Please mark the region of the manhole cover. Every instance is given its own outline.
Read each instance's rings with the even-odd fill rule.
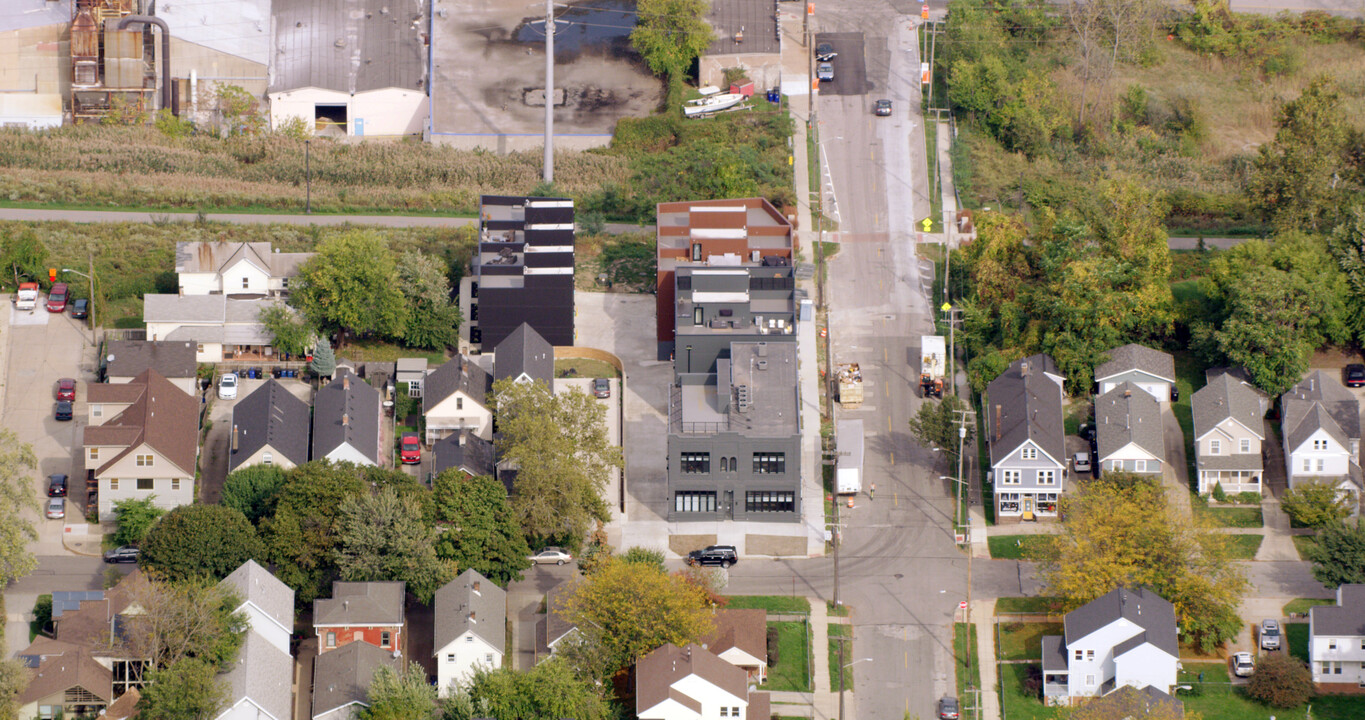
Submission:
[[[899,580],[899,579],[903,579],[904,575],[900,573],[897,573],[892,576],[896,579]]]

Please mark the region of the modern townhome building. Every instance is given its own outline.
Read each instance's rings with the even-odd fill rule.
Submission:
[[[1337,587],[1335,604],[1311,607],[1309,613],[1309,658],[1313,681],[1322,693],[1357,693],[1365,684],[1365,584],[1344,584]]]
[[[148,341],[187,341],[195,344],[197,363],[213,363],[229,360],[268,360],[276,357],[273,335],[260,320],[261,311],[272,306],[286,307],[281,299],[272,297],[237,299],[227,295],[190,295],[146,294],[143,315]]]
[[[253,560],[249,560],[221,581],[220,585],[233,589],[242,602],[235,610],[246,614],[248,622],[236,662],[222,677],[230,692],[226,705],[215,720],[292,720],[293,694],[292,689],[294,662],[290,649],[290,641],[294,627],[294,592]]]
[[[342,367],[337,370],[332,381],[318,390],[314,400],[312,451],[312,459],[351,462],[362,465],[380,465],[380,420],[382,405],[380,392],[355,375],[349,368]]]
[[[296,396],[278,380],[272,378],[237,402],[233,409],[228,462],[229,472],[251,465],[272,465],[287,471],[309,461],[309,433],[311,410],[308,404]]]
[[[1014,518],[1027,521],[1057,517],[1059,495],[1064,491],[1067,466],[1063,409],[1063,379],[1050,356],[1038,354],[1014,362],[988,385],[986,396],[986,430],[994,481],[997,518]]]
[[[1176,683],[1179,660],[1176,619],[1173,605],[1148,588],[1129,589],[1120,587],[1067,614],[1064,621],[1065,635],[1042,637],[1044,701],[1053,705],[1069,705],[1074,699],[1104,696],[1125,685],[1140,689],[1151,687],[1168,694]]]
[[[1314,371],[1281,397],[1282,427],[1288,484],[1291,489],[1304,481],[1321,480],[1335,482],[1342,491],[1359,497],[1363,485],[1359,457],[1361,431],[1359,405],[1354,395],[1324,371]]]
[[[225,241],[177,242],[175,271],[178,275],[179,295],[225,295],[237,297],[258,297],[287,294],[289,281],[297,276],[299,267],[314,255],[313,253],[274,253],[270,242],[229,242]]]
[[[767,681],[768,659],[766,639],[767,611],[762,609],[725,609],[714,610],[713,616],[714,626],[712,632],[702,639],[701,646],[721,659],[745,671],[749,683],[757,686]]]
[[[147,369],[154,370],[188,394],[194,396],[199,395],[195,344],[187,341],[172,342],[166,341],[107,340],[105,354],[102,360],[105,364],[105,378],[108,383],[127,384]]]
[[[1141,474],[1161,475],[1164,467],[1165,448],[1160,405],[1152,395],[1130,382],[1124,382],[1096,398],[1095,409],[1097,452],[1097,461],[1102,472],[1120,471]]]
[[[678,300],[676,273],[679,267],[784,267],[793,265],[793,228],[791,223],[764,198],[659,203],[656,212],[656,304],[656,326],[659,360],[667,360],[673,357],[676,326],[675,315]]]
[[[486,406],[488,394],[491,390],[492,377],[468,356],[456,355],[427,375],[423,382],[422,405],[426,428],[424,441],[429,445],[449,435],[467,431],[485,440],[493,440],[491,409]]]
[[[479,247],[472,261],[472,274],[461,282],[461,310],[466,321],[461,327],[461,337],[472,348],[494,349],[522,323],[528,323],[553,346],[574,345],[574,263],[575,241],[574,208],[572,199],[485,195],[480,198]]]
[[[403,672],[404,662],[398,653],[376,647],[365,642],[352,642],[332,651],[319,654],[314,660],[311,720],[354,720],[362,709],[369,707],[369,688],[377,671],[384,666],[397,673]]]
[[[98,482],[98,510],[101,517],[112,517],[114,503],[120,500],[152,498],[158,507],[169,509],[194,502],[194,480],[197,466],[199,427],[199,401],[184,392],[154,370],[146,370],[127,384],[87,384],[88,416],[82,439],[86,465]]]
[[[332,597],[314,600],[314,630],[319,642],[319,654],[323,655],[351,643],[366,643],[387,652],[400,652],[404,650],[404,635],[406,627],[404,582],[346,582],[338,581],[333,583]]]
[[[511,332],[494,350],[493,382],[508,378],[518,382],[542,381],[552,392],[554,387],[554,350],[550,343],[526,322]]]
[[[1269,405],[1268,397],[1238,373],[1224,369],[1207,372],[1207,384],[1191,396],[1198,476],[1198,490],[1200,494],[1211,493],[1217,485],[1226,493],[1262,492],[1262,444],[1265,440],[1264,417]]]
[[[493,670],[502,667],[506,641],[506,592],[471,568],[438,590],[434,602],[434,655],[436,659],[438,692],[441,697],[448,697],[456,685],[468,681],[477,669]]]
[[[682,648],[669,643],[642,657],[636,664],[636,716],[642,720],[699,720],[720,717],[753,720],[765,720],[770,717],[770,697],[767,692],[750,691],[745,671],[725,661],[694,643]]]
[[[796,312],[792,267],[761,266],[757,267],[679,267],[675,273],[678,327],[673,386],[669,393],[668,464],[669,521],[722,520],[799,521],[801,501],[799,391],[795,330]]]
[[[1130,382],[1160,402],[1169,402],[1175,399],[1175,380],[1174,359],[1172,355],[1137,344],[1128,344],[1108,351],[1110,360],[1095,369],[1095,380],[1100,395],[1106,394],[1123,383]]]

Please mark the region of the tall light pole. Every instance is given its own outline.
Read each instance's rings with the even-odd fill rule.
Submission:
[[[97,344],[96,301],[94,292],[93,271],[93,254],[89,255],[89,274],[80,272],[70,268],[62,268],[62,272],[76,274],[88,279],[90,292],[89,295],[88,320],[91,328],[92,338],[92,344]]]
[[[546,68],[545,113],[543,180],[547,185],[552,184],[554,179],[553,166],[554,155],[553,144],[553,99],[554,77],[554,38],[555,34],[554,7],[554,0],[546,0]]]
[[[844,670],[859,662],[872,661],[871,657],[860,658],[847,663],[843,663],[844,653],[842,641],[839,644],[839,660],[840,664],[839,673],[839,720],[843,720],[844,716],[844,699],[845,693]],[[841,637],[840,639],[850,639]]]
[[[311,162],[310,158],[311,152],[311,140],[309,137],[305,142],[306,183],[306,213],[311,215]]]

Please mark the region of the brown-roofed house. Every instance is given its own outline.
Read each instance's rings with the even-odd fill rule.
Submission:
[[[19,717],[43,717],[96,715],[113,701],[111,670],[101,665],[88,649],[80,648],[72,651],[47,657],[36,669],[27,687],[16,699],[20,708]]]
[[[719,717],[746,718],[757,720],[770,718],[770,698],[768,693],[749,692],[746,672],[695,644],[680,648],[670,643],[659,648],[639,660],[636,666],[636,715],[641,720],[688,720]]]
[[[319,653],[325,653],[355,641],[363,641],[385,650],[402,651],[405,626],[405,582],[334,582],[332,598],[314,600],[314,627],[319,640]]]
[[[94,475],[98,482],[99,514],[108,518],[117,500],[153,498],[156,506],[168,509],[194,502],[194,480],[198,451],[199,403],[154,370],[148,369],[126,384],[92,384],[87,387],[89,425],[84,429],[83,440],[87,467],[94,467]]]
[[[760,684],[766,681],[767,669],[767,651],[766,641],[767,611],[762,609],[719,609],[713,615],[714,631],[702,639],[701,644],[705,649],[746,672],[751,683]]]

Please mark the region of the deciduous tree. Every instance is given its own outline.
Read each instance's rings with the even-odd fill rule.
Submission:
[[[909,419],[909,427],[912,435],[922,446],[940,449],[950,463],[956,463],[960,447],[966,447],[975,438],[975,422],[969,414],[963,423],[963,411],[968,410],[966,404],[955,395],[945,395],[940,403],[924,402],[916,414]],[[966,436],[960,437],[960,428],[965,428]]]
[[[649,563],[631,562],[621,558],[613,558],[577,586],[566,602],[564,617],[576,626],[587,642],[601,649],[608,674],[634,663],[640,657],[666,643],[682,646],[697,641],[713,630],[712,609],[703,590],[680,575],[669,575]]]
[[[276,350],[293,355],[303,355],[313,343],[315,332],[302,317],[282,304],[276,303],[263,306],[257,318],[273,338],[272,344]]]
[[[1354,523],[1341,523],[1324,527],[1315,538],[1315,542],[1307,547],[1305,555],[1313,564],[1314,577],[1328,587],[1335,588],[1341,585],[1365,583],[1365,525],[1358,520]]]
[[[207,579],[167,582],[153,578],[133,586],[133,601],[145,611],[125,617],[128,631],[120,634],[122,641],[136,656],[149,658],[154,668],[169,669],[188,658],[198,659],[223,672],[231,668],[243,641],[242,631],[248,620],[245,613],[236,611],[242,601],[236,592]]]
[[[369,706],[359,713],[360,720],[427,720],[434,717],[436,712],[437,688],[427,682],[425,671],[417,663],[410,663],[399,673],[386,666],[380,666],[371,681],[368,691]]]
[[[336,529],[341,505],[348,499],[366,491],[360,471],[350,463],[333,463],[324,460],[311,462],[290,470],[277,498],[274,513],[261,522],[261,534],[277,577],[296,591],[299,602],[309,602],[330,592],[330,584],[337,576],[334,551],[337,543]]]
[[[0,661],[0,720],[15,720],[18,711],[17,702],[17,696],[25,690],[32,676],[32,671],[17,659],[5,659]]]
[[[498,481],[486,476],[470,477],[453,468],[438,475],[433,484],[434,515],[440,532],[435,544],[437,555],[454,563],[459,571],[474,569],[502,587],[521,578],[523,570],[530,567],[530,549],[510,508],[505,487]]]
[[[455,576],[455,564],[436,555],[436,533],[425,523],[418,503],[412,497],[402,497],[392,488],[384,488],[375,493],[363,493],[349,497],[342,502],[337,520],[335,560],[342,579],[350,581],[404,581],[411,592],[425,604],[430,604],[436,590]]]
[[[1253,673],[1247,685],[1247,693],[1250,697],[1277,708],[1293,708],[1303,704],[1314,695],[1314,688],[1311,676],[1308,670],[1300,660],[1286,653],[1269,653],[1258,656]]]
[[[494,385],[494,409],[501,435],[497,441],[503,460],[518,467],[512,509],[526,535],[540,539],[551,540],[577,551],[594,520],[606,522],[610,515],[602,494],[613,468],[624,467],[620,448],[612,445],[607,436],[604,406],[580,390],[555,394],[542,382],[517,383],[505,378]]]
[[[1061,532],[1047,537],[1038,553],[1042,578],[1049,594],[1062,597],[1068,611],[1120,587],[1148,586],[1174,605],[1184,639],[1207,651],[1238,633],[1242,624],[1236,612],[1247,580],[1230,558],[1227,536],[1204,526],[1203,522],[1182,513],[1169,503],[1160,484],[1146,480],[1118,478],[1119,482],[1104,479],[1081,483],[1077,492],[1064,496],[1061,505]]]
[[[519,672],[506,667],[492,670],[479,666],[468,683],[459,689],[445,705],[444,720],[474,720],[478,718],[497,718],[501,720],[542,720],[546,718],[574,718],[578,720],[605,720],[612,716],[609,705],[601,696],[592,681],[575,674],[569,665],[558,657],[551,657],[526,671]]]
[[[1356,498],[1350,493],[1342,491],[1335,482],[1327,479],[1312,479],[1298,482],[1296,487],[1289,489],[1281,499],[1282,508],[1291,518],[1301,525],[1319,529],[1340,524],[1349,517]]]
[[[37,469],[37,461],[31,445],[21,442],[10,429],[0,429],[0,587],[31,572],[36,566],[36,561],[27,545],[39,538],[31,521],[26,518],[25,511],[38,515],[38,504],[33,494],[31,474]]]
[[[144,537],[139,558],[139,567],[171,580],[181,580],[204,577],[220,581],[247,560],[264,558],[263,547],[255,529],[242,513],[234,508],[217,505],[194,504],[177,507],[160,519]]]
[[[1091,699],[1074,707],[1065,717],[1069,720],[1200,720],[1193,711],[1186,711],[1178,700],[1170,698],[1156,699],[1150,695],[1131,686],[1125,685],[1102,697]]]
[[[443,349],[457,343],[458,329],[462,319],[458,304],[452,301],[448,269],[442,261],[432,256],[416,252],[405,252],[398,260],[397,269],[402,291],[407,300],[408,313],[404,341],[410,348]]]
[[[291,284],[290,302],[302,311],[307,319],[329,330],[341,330],[360,335],[375,334],[390,338],[403,338],[407,313],[394,257],[384,237],[374,232],[357,230],[329,237],[318,245],[315,256],[300,267],[297,281]]]
[[[116,501],[113,506],[116,522],[114,541],[118,546],[136,545],[142,542],[150,530],[167,511],[154,504],[155,494],[142,499],[127,499]]]
[[[630,36],[632,45],[656,75],[665,75],[672,78],[681,78],[693,61],[711,44],[714,34],[706,18],[709,8],[708,0],[639,0],[636,11],[637,23]]]
[[[285,471],[275,465],[251,465],[232,472],[226,478],[222,493],[222,505],[239,510],[254,525],[272,512],[275,500],[286,479]]]
[[[33,230],[25,228],[8,230],[0,234],[0,277],[4,278],[4,285],[15,287],[22,282],[37,281],[46,275],[48,252],[47,248]]]
[[[214,720],[229,701],[229,689],[226,682],[219,679],[216,668],[211,664],[195,658],[187,658],[163,669],[154,669],[147,674],[147,683],[141,690],[141,698],[137,706],[139,720]]]

